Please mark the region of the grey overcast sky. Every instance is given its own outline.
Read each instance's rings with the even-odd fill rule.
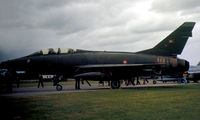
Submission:
[[[67,48],[75,48],[93,50],[100,50],[125,51],[134,52],[152,47],[162,40],[170,33],[183,23],[183,22],[188,21],[196,22],[195,28],[193,30],[193,37],[189,39],[182,53],[179,57],[188,60],[192,65],[196,65],[200,60],[199,48],[200,44],[200,0],[0,0],[0,61],[14,58],[24,56],[44,48],[56,47]]]

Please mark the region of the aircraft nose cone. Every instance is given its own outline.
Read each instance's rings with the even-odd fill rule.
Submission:
[[[1,62],[0,64],[0,68],[6,69],[19,67],[24,64],[24,60],[22,59],[12,59],[14,60],[9,60]]]
[[[8,68],[10,68],[8,67],[12,64],[11,63],[8,59],[8,61],[1,62],[0,64],[0,68],[5,68],[3,69]]]

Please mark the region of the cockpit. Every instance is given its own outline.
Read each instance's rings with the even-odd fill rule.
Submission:
[[[66,48],[47,48],[49,49],[44,49],[36,52],[28,56],[30,56],[45,55],[62,54],[64,53],[67,54],[73,54],[77,52],[77,50],[76,49]]]

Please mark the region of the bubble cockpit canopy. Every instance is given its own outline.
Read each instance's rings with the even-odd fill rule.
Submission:
[[[62,53],[68,54],[72,54],[76,53],[77,50],[76,49],[66,48],[46,48],[48,49],[44,49],[36,52],[28,56],[44,55],[48,55],[59,54],[64,54]]]

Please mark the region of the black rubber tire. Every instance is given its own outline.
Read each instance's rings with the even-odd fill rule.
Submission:
[[[59,84],[57,84],[56,89],[58,91],[62,91],[62,86]]]
[[[155,80],[154,79],[153,84],[156,84],[158,82]]]
[[[111,81],[111,87],[112,89],[116,89],[120,88],[120,84],[121,85],[119,80],[117,81]]]

